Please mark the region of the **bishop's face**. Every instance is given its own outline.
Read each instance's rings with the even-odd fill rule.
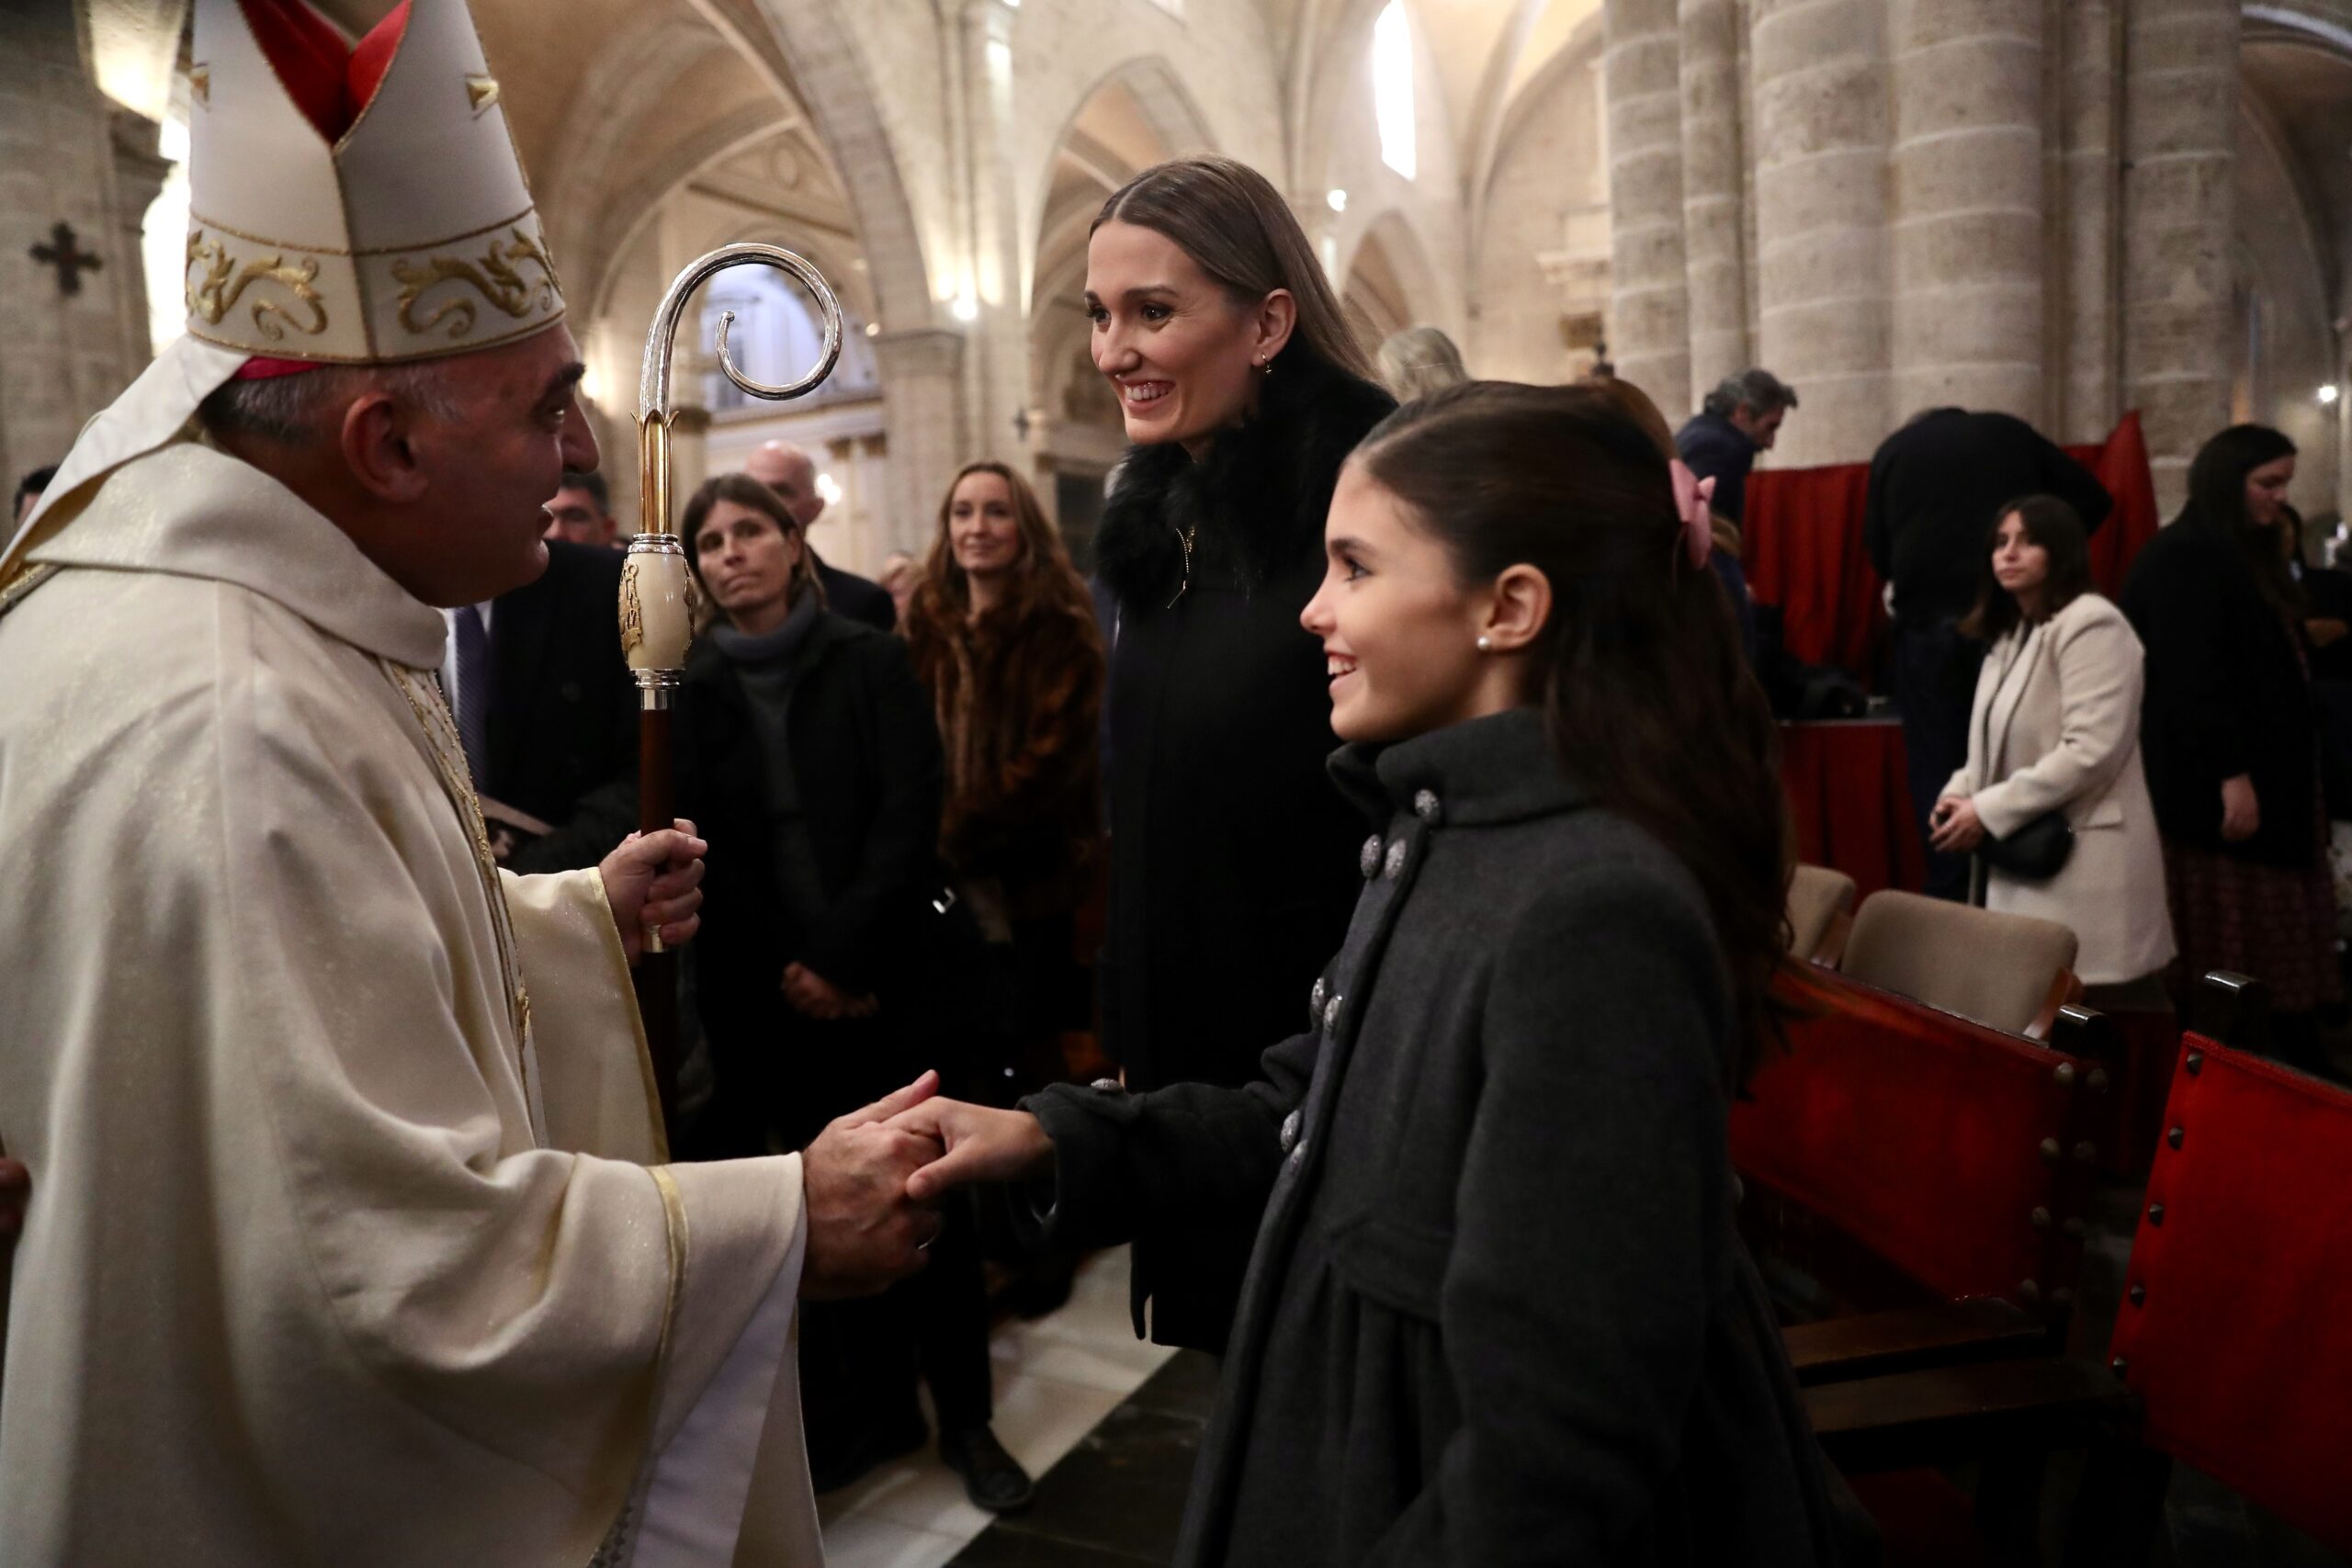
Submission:
[[[597,445],[576,394],[583,365],[568,329],[560,324],[519,342],[444,362],[450,418],[426,410],[416,416],[408,434],[424,490],[411,509],[420,522],[409,533],[418,547],[407,575],[392,571],[427,602],[446,605],[482,602],[535,580],[546,568],[547,501],[556,491],[564,470],[592,471],[598,461]]]

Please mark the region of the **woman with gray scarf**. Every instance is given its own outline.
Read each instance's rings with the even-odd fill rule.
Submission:
[[[687,504],[681,527],[693,568],[721,615],[687,664],[675,716],[680,802],[711,843],[695,975],[715,1082],[711,1103],[684,1142],[690,1157],[718,1158],[803,1147],[828,1121],[913,1077],[911,1036],[941,1028],[922,987],[941,921],[929,906],[943,886],[936,852],[944,767],[931,704],[899,638],[829,611],[801,529],[775,491],[740,473],[708,480]],[[808,1304],[804,1314],[802,1371],[812,1472],[820,1491],[846,1483],[876,1461],[919,1446],[928,1436],[912,1385],[918,1361],[941,1415],[941,1450],[979,1506],[1003,1510],[1027,1501],[1030,1479],[993,1438],[984,1297],[971,1216],[953,1203],[927,1269],[876,1301]]]

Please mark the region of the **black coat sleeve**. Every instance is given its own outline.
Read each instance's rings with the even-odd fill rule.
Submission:
[[[1863,531],[1865,551],[1882,582],[1892,581],[1892,533],[1885,499],[1890,466],[1886,454],[1883,452],[1873,457],[1867,483]]]
[[[826,919],[795,956],[804,966],[852,995],[871,993],[899,953],[894,939],[938,875],[936,843],[943,807],[944,763],[933,707],[899,638],[876,637],[859,640],[857,671],[871,708],[880,791],[854,873],[837,897]]]
[[[1258,1081],[1238,1089],[1183,1083],[1139,1095],[1060,1084],[1022,1101],[1055,1144],[1056,1168],[1050,1197],[1042,1206],[1015,1216],[1035,1246],[1089,1249],[1120,1244],[1168,1224],[1195,1224],[1214,1215],[1253,1221],[1263,1209],[1281,1165],[1281,1122],[1304,1099],[1322,1037],[1302,1033],[1266,1051]]]
[[[1456,1233],[1439,1296],[1443,1347],[1464,1416],[1426,1486],[1369,1557],[1374,1564],[1476,1568],[1619,1562],[1680,1461],[1681,1438],[1705,1359],[1711,1314],[1731,1282],[1731,1175],[1717,1044],[1725,1023],[1720,965],[1703,908],[1686,892],[1645,870],[1631,876],[1602,863],[1548,894],[1520,921],[1500,955],[1481,1030],[1485,1072],[1455,1201]]]
[[[548,834],[516,848],[508,867],[521,874],[560,871],[597,864],[637,828],[635,762],[633,756],[624,775],[613,779],[581,799],[573,813]]]
[[[2252,730],[2226,590],[2233,585],[2234,562],[2213,558],[2214,552],[2173,547],[2146,558],[2128,581],[2123,607],[2145,649],[2145,684],[2143,707],[2150,728],[2159,730],[2167,784],[2201,775],[2211,784],[2252,772],[2262,749]],[[2213,827],[2218,828],[2222,809],[2218,791],[2211,800]]]

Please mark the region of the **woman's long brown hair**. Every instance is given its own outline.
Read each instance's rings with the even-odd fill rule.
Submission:
[[[1553,589],[1553,610],[1533,648],[1536,692],[1564,770],[1602,804],[1647,830],[1685,864],[1704,895],[1734,989],[1738,1038],[1727,1066],[1736,1088],[1775,1028],[1767,993],[1786,950],[1786,867],[1776,724],[1742,653],[1736,624],[1713,570],[1690,560],[1665,457],[1615,396],[1603,389],[1471,382],[1409,403],[1375,428],[1351,458],[1446,545],[1463,581],[1484,582],[1521,562],[1541,570]]]

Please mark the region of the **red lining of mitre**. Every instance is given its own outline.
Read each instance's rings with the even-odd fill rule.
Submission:
[[[402,0],[355,46],[347,46],[341,33],[302,0],[242,0],[243,11],[257,42],[293,102],[330,144],[342,139],[374,96],[397,53],[410,13],[410,0]],[[236,379],[264,379],[319,368],[318,362],[254,356],[235,373]]]

